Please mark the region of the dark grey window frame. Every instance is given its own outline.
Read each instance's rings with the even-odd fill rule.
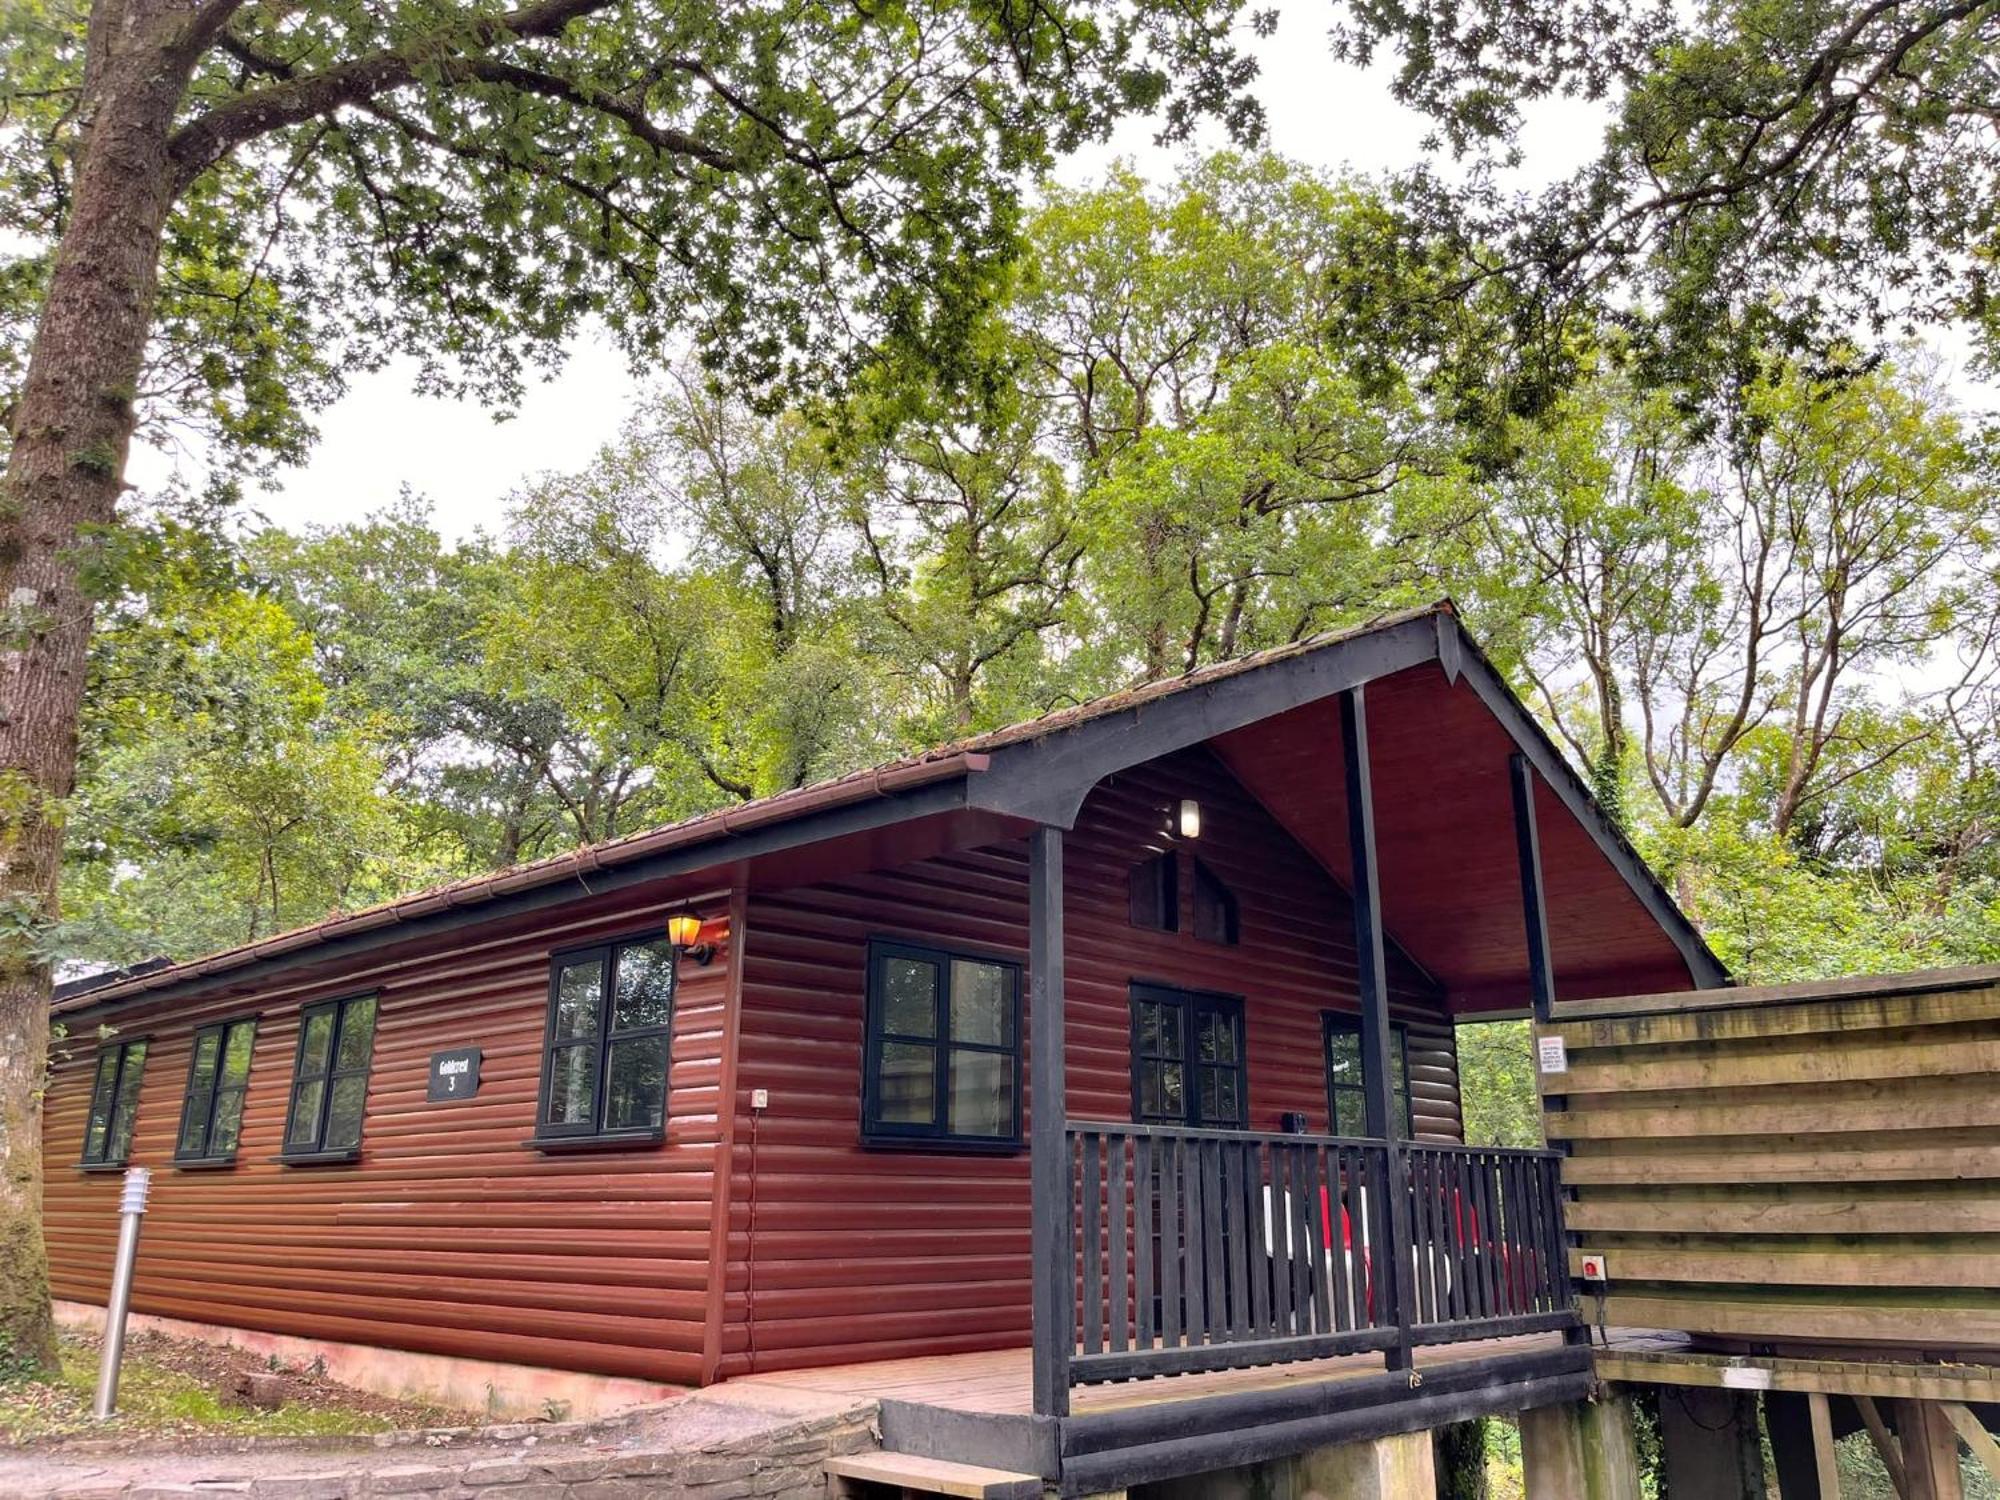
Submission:
[[[1240,905],[1234,892],[1213,869],[1197,856],[1192,856],[1191,888],[1193,897],[1193,915],[1190,934],[1200,941],[1229,946],[1236,946],[1240,940]],[[1203,889],[1205,884],[1211,890],[1221,924],[1221,932],[1203,932]]]
[[[183,1107],[177,1127],[172,1165],[179,1167],[214,1167],[234,1165],[240,1145],[241,1114],[239,1110],[239,1143],[223,1153],[211,1150],[218,1108],[225,1094],[234,1093],[247,1100],[247,1087],[250,1069],[247,1065],[242,1083],[225,1085],[222,1081],[222,1068],[227,1057],[230,1032],[246,1025],[250,1031],[254,1065],[254,1046],[260,1015],[250,1014],[203,1024],[193,1031],[187,1080],[183,1093]],[[187,1135],[189,1116],[197,1103],[196,1066],[203,1037],[211,1033],[217,1036],[216,1071],[201,1105],[203,1113],[200,1152],[185,1152],[181,1146]]]
[[[666,944],[664,926],[558,950],[550,954],[546,1012],[534,1131],[526,1145],[544,1152],[641,1147],[663,1144],[670,1097],[674,1023],[678,1015],[679,953],[671,953],[667,1015],[663,1024],[614,1032],[611,1025],[615,1002],[617,953],[626,947]],[[547,1121],[557,1048],[587,1045],[583,1040],[558,1043],[555,1032],[560,979],[565,968],[595,957],[602,964],[596,1035],[597,1054],[591,1115],[588,1121],[552,1123]],[[661,1125],[604,1129],[610,1050],[616,1042],[648,1039],[659,1035],[666,1039],[666,1055],[662,1071],[660,1106]]]
[[[1340,1135],[1338,1102],[1340,1094],[1351,1094],[1361,1099],[1365,1118],[1365,1078],[1366,1059],[1359,1044],[1362,1020],[1358,1014],[1335,1011],[1322,1011],[1322,1070],[1326,1084],[1329,1134]],[[1392,1065],[1398,1075],[1392,1082],[1392,1100],[1399,1091],[1402,1103],[1402,1140],[1414,1139],[1413,1093],[1410,1086],[1408,1045],[1409,1023],[1391,1020]],[[1332,1038],[1336,1033],[1351,1034],[1357,1039],[1357,1052],[1365,1076],[1354,1084],[1336,1084],[1333,1077],[1331,1056]],[[1347,1134],[1366,1135],[1364,1130]]]
[[[1129,984],[1129,1032],[1132,1117],[1135,1123],[1231,1130],[1249,1129],[1250,1108],[1248,1067],[1247,1006],[1243,995],[1195,989],[1158,982],[1134,980]],[[1178,1010],[1183,1074],[1183,1109],[1179,1118],[1145,1112],[1142,1106],[1142,1066],[1153,1058],[1141,1057],[1140,1007],[1142,1003],[1169,1004]],[[1198,1016],[1205,1011],[1229,1015],[1234,1022],[1238,1058],[1234,1064],[1202,1064],[1196,1057]],[[1201,1116],[1199,1071],[1204,1068],[1212,1070],[1229,1069],[1237,1074],[1238,1117],[1233,1121],[1210,1121]]]
[[[139,1103],[138,1089],[143,1087],[144,1068],[150,1056],[151,1036],[124,1037],[103,1040],[93,1063],[91,1092],[87,1104],[82,1148],[78,1166],[88,1171],[124,1168],[129,1160]],[[91,1140],[106,1059],[116,1059],[105,1106],[104,1133],[95,1155],[92,1151]],[[124,1092],[125,1073],[134,1048],[139,1049],[138,1079],[128,1112],[121,1117],[118,1104]],[[123,1148],[114,1152],[112,1147],[119,1140],[122,1121]]]
[[[974,948],[946,948],[879,936],[868,941],[864,987],[863,1067],[860,1139],[868,1147],[967,1154],[1012,1154],[1022,1150],[1025,1048],[1022,1023],[1023,967],[1017,960]],[[880,1066],[882,1045],[898,1038],[884,1027],[881,976],[885,961],[895,956],[937,965],[939,976],[933,1037],[909,1039],[931,1046],[935,1054],[934,1117],[929,1125],[880,1121]],[[949,1058],[954,1048],[1005,1055],[1012,1059],[1012,1133],[1004,1136],[964,1135],[949,1130]],[[990,965],[1008,974],[1011,992],[1010,1043],[1003,1045],[955,1042],[950,1033],[951,975],[953,961]]]
[[[341,1164],[359,1160],[365,1128],[367,1084],[380,1028],[380,993],[369,991],[305,1005],[300,1009],[290,1089],[278,1161],[287,1165]],[[357,1140],[351,1147],[328,1148],[325,1143],[336,1082],[357,1075],[364,1079],[361,1119],[357,1123]],[[368,1060],[362,1067],[341,1069],[337,1066],[351,1008],[364,1001],[372,1002]],[[329,1035],[326,1071],[305,1075],[303,1070],[309,1023],[313,1015],[331,1011],[335,1020]],[[323,1083],[311,1141],[295,1144],[293,1136],[302,1084],[317,1081]]]
[[[1139,860],[1127,872],[1130,925],[1142,931],[1177,933],[1180,929],[1180,891],[1179,850],[1170,847]]]

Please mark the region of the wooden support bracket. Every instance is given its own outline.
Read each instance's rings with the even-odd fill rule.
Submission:
[[[1839,1485],[1837,1459],[1830,1414],[1829,1399],[1825,1393],[1813,1392],[1807,1395],[1813,1448],[1821,1500],[1839,1500]]]
[[[1996,1481],[2000,1481],[2000,1444],[1963,1402],[1939,1402],[1939,1406],[1947,1420],[1986,1470]]]
[[[1873,1398],[1864,1394],[1853,1397],[1868,1433],[1899,1500],[1913,1500],[1898,1441],[1890,1431]]]

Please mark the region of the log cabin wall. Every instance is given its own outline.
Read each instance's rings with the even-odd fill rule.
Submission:
[[[832,882],[750,894],[746,924],[728,1261],[719,1374],[1026,1345],[1030,1331],[1028,1158],[864,1148],[859,1142],[866,948],[872,936],[1026,960],[1026,845],[1009,844]],[[1250,1126],[1275,1131],[1282,1112],[1303,1110],[1316,1132],[1328,1128],[1320,1013],[1357,1011],[1351,910],[1345,894],[1209,753],[1193,751],[1119,775],[1094,791],[1064,847],[1070,1116],[1121,1121],[1132,1118],[1129,984],[1136,979],[1244,995]],[[1128,871],[1149,852],[1166,848],[1167,807],[1182,796],[1202,802],[1202,836],[1184,844],[1224,881],[1239,902],[1239,942],[1231,947],[1194,938],[1185,878],[1179,933],[1142,930],[1131,923]],[[1408,1023],[1414,1123],[1421,1138],[1460,1139],[1456,1057],[1442,999],[1411,963],[1392,957],[1394,1014]],[[747,1109],[751,1089],[769,1089],[770,1107],[756,1115]]]
[[[523,1145],[535,1125],[552,949],[661,929],[665,912],[657,895],[579,902],[419,944],[413,941],[355,961],[304,966],[257,988],[71,1014],[46,1106],[47,1228],[55,1295],[100,1305],[106,1298],[116,1233],[119,1174],[78,1171],[100,1018],[116,1024],[118,1040],[150,1037],[129,1163],[155,1169],[133,1300],[136,1311],[201,1322],[423,1352],[693,1384],[703,1376],[724,1021],[733,955],[724,900],[709,902],[706,935],[722,945],[709,968],[683,960],[674,1011],[665,1145],[549,1156]],[[358,1164],[279,1166],[302,1004],[370,991],[380,999]],[[224,1170],[171,1168],[196,1026],[248,1014],[259,1015],[237,1162]],[[430,1053],[474,1044],[484,1050],[479,1091],[469,1102],[426,1103]]]
[[[1878,1345],[2000,1362],[2000,968],[1558,1005],[1546,1034],[1564,1039],[1568,1071],[1541,1076],[1549,1138],[1571,1152],[1562,1169],[1577,1198],[1566,1214],[1574,1243],[1606,1256],[1610,1325],[1681,1330],[1728,1345],[1817,1346]]]

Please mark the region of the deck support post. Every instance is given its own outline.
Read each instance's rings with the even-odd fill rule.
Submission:
[[[1509,773],[1525,925],[1531,1004],[1535,1022],[1546,1024],[1551,1018],[1554,990],[1534,795],[1533,770],[1524,754],[1516,752],[1510,756]]]
[[[1031,1067],[1030,1110],[1033,1412],[1042,1417],[1065,1417],[1069,1411],[1070,1364],[1074,1349],[1074,1273],[1071,1239],[1071,1176],[1066,1145],[1066,1109],[1064,999],[1063,868],[1062,830],[1045,824],[1029,834],[1029,992],[1028,1039]]]
[[[1526,1500],[1641,1500],[1640,1472],[1629,1396],[1612,1387],[1594,1400],[1538,1407],[1520,1414],[1520,1433]]]
[[[1754,1397],[1746,1393],[1699,1386],[1660,1386],[1658,1390],[1661,1443],[1669,1494],[1710,1497],[1714,1500],[1765,1500],[1767,1487]]]
[[[1895,1402],[1894,1422],[1900,1439],[1901,1455],[1912,1500],[1964,1500],[1963,1477],[1958,1454],[1958,1434],[1937,1401],[1904,1398]]]
[[[1405,1143],[1393,1112],[1392,1031],[1388,1007],[1385,938],[1382,923],[1364,688],[1356,687],[1340,694],[1340,715],[1350,847],[1367,1135],[1387,1142],[1384,1201],[1379,1210],[1390,1254],[1390,1274],[1385,1278],[1389,1312],[1398,1331],[1398,1343],[1385,1353],[1388,1369],[1409,1369],[1412,1364],[1413,1277],[1411,1231],[1407,1207]]]
[[[1769,1436],[1778,1492],[1783,1500],[1826,1500],[1820,1494],[1820,1485],[1809,1401],[1805,1393],[1787,1390],[1770,1390],[1763,1397],[1765,1423]]]
[[[1535,801],[1534,769],[1526,756],[1518,751],[1509,756],[1509,777],[1524,919],[1531,1007],[1536,1028],[1551,1022],[1555,993]],[[1571,1195],[1559,1186],[1556,1197],[1558,1242],[1566,1252],[1571,1240],[1561,1221],[1562,1205]],[[1580,1319],[1564,1333],[1567,1344],[1589,1343],[1588,1326]],[[1566,1103],[1562,1095],[1549,1093],[1541,1098],[1542,1111],[1560,1111]],[[1566,1141],[1557,1145],[1567,1155]]]

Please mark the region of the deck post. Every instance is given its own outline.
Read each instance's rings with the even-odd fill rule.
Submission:
[[[1361,1029],[1365,1114],[1368,1135],[1386,1142],[1386,1202],[1382,1213],[1391,1255],[1387,1289],[1388,1308],[1400,1337],[1385,1356],[1389,1369],[1409,1369],[1412,1363],[1412,1248],[1408,1209],[1406,1148],[1397,1131],[1393,1108],[1392,1031],[1388,1008],[1385,939],[1382,925],[1364,688],[1356,687],[1340,694],[1340,716],[1349,830]]]
[[[1518,751],[1510,756],[1509,775],[1523,905],[1532,1015],[1537,1028],[1550,1024],[1555,994],[1534,795],[1534,770],[1526,756]],[[1572,1195],[1559,1184],[1555,1202],[1558,1219],[1556,1239],[1566,1253],[1571,1240],[1562,1221],[1562,1205]],[[1564,1332],[1565,1343],[1589,1343],[1589,1327],[1580,1319]],[[1566,1102],[1560,1094],[1544,1093],[1540,1102],[1543,1112],[1561,1110]],[[1568,1142],[1556,1142],[1558,1151],[1568,1155]]]
[[[1510,758],[1510,780],[1524,914],[1532,1009],[1536,1022],[1545,1024],[1551,1019],[1554,989],[1534,798],[1533,771],[1525,755],[1515,752]]]
[[[1044,825],[1029,834],[1029,996],[1028,1039],[1031,1067],[1030,1110],[1033,1412],[1040,1417],[1063,1417],[1069,1412],[1070,1364],[1074,1346],[1074,1274],[1071,1235],[1070,1165],[1067,1157],[1064,1011],[1063,848],[1061,829]]]

